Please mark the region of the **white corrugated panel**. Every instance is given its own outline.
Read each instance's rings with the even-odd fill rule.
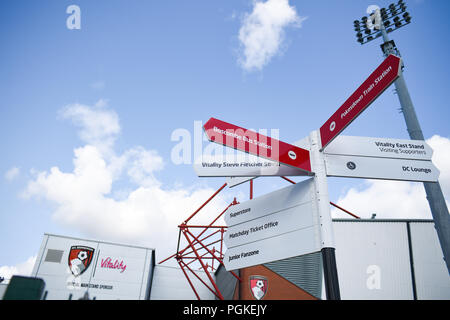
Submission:
[[[373,222],[355,221],[349,222],[335,221],[333,225],[335,234],[337,267],[341,294],[341,299],[356,299],[361,300],[372,299],[377,300],[384,299],[389,300],[394,299],[413,299],[412,283],[406,223],[393,222]]]
[[[154,269],[154,272],[150,297],[150,300],[195,300],[197,299],[185,276],[180,268],[172,267],[160,266],[156,265]],[[188,275],[196,290],[202,300],[214,300],[216,296],[192,274],[187,270]],[[206,283],[212,287],[211,283],[207,277],[205,272],[196,271],[196,274]]]
[[[433,223],[410,222],[412,252],[416,285],[417,299],[450,299],[450,278],[445,263],[443,259],[443,255]]]
[[[0,300],[2,299],[8,285],[5,283],[0,283]]]

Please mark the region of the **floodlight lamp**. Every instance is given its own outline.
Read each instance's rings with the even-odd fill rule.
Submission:
[[[406,23],[410,23],[411,19],[411,17],[407,11],[403,16],[403,19],[404,17]]]

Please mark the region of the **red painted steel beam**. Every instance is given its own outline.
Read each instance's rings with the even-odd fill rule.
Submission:
[[[213,242],[212,242],[205,246],[209,246],[220,242],[222,240],[217,240]],[[178,256],[184,258],[184,256],[189,254],[193,253],[193,251],[189,251],[189,252],[184,253],[181,255]],[[205,249],[203,248],[198,248],[197,250],[199,251]],[[195,245],[198,243],[193,244]],[[205,254],[208,253],[207,251]]]
[[[281,178],[293,184],[295,184],[297,183],[283,176],[281,176]]]
[[[185,271],[182,265],[180,259],[178,262],[180,266],[180,267],[189,283],[196,296],[198,300],[201,300],[191,281],[189,277]]]
[[[199,241],[203,241],[216,234],[220,232],[220,230],[218,230],[214,232],[207,236],[206,236],[201,240]],[[185,249],[181,250],[180,253],[181,255],[186,253],[183,252],[190,248],[190,245],[188,245]],[[197,243],[197,241],[195,241],[194,244],[195,246]],[[193,251],[189,252],[192,253],[192,252]]]
[[[219,297],[220,300],[224,300],[223,296],[221,295],[220,291],[215,283],[207,269],[207,267],[205,266],[198,253],[193,246],[191,241],[186,233],[190,233],[189,232],[188,230],[183,230],[183,234],[191,246],[194,251],[194,253],[197,257],[198,258],[201,265],[210,281],[217,293],[218,293]]]
[[[221,191],[224,189],[227,184],[228,183],[224,183],[224,185],[217,190],[208,200],[204,203],[189,217],[184,221],[184,224],[188,224],[186,223],[191,219],[207,204]]]
[[[184,228],[227,228],[227,226],[218,226],[202,225],[180,225],[177,227]]]
[[[357,219],[361,219],[360,217],[354,214],[343,208],[332,202],[330,202],[330,204],[339,209],[352,216]]]
[[[183,263],[185,268],[187,268],[190,272],[196,276],[198,280],[208,288],[214,295],[220,299],[220,296],[211,288],[207,285],[208,284],[204,282],[203,279],[202,279],[190,268],[183,262],[181,263]]]
[[[222,264],[225,268],[225,265],[224,265],[222,260],[218,258],[206,247],[200,242],[199,242],[205,249],[206,250],[216,259],[218,260],[220,264]],[[242,280],[233,272],[231,270],[230,273],[234,276],[240,281]],[[185,231],[188,233],[195,239],[195,236],[187,230]]]

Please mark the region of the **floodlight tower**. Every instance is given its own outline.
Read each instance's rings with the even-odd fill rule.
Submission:
[[[388,34],[410,23],[411,19],[410,15],[406,10],[406,5],[403,0],[399,0],[396,4],[390,4],[387,9],[371,5],[368,9],[369,16],[362,17],[361,21],[357,20],[354,21],[354,29],[356,32],[357,41],[362,45],[367,43],[381,36],[384,42],[380,46],[385,56],[392,54],[399,56],[401,55],[393,40],[388,39]],[[450,274],[450,217],[446,203],[439,182],[424,182],[424,186],[438,236],[446,265]],[[396,91],[398,95],[409,135],[412,140],[424,140],[424,136],[421,129],[402,71],[395,83]],[[404,65],[401,66],[403,71]]]

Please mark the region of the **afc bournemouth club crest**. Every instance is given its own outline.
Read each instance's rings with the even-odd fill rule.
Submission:
[[[89,247],[83,246],[72,246],[69,253],[68,260],[68,264],[71,271],[74,276],[79,276],[88,268],[91,263],[94,253],[94,249]]]
[[[268,288],[268,282],[267,278],[263,276],[256,275],[254,276],[250,276],[250,289],[252,294],[255,299],[260,300],[266,295]]]

